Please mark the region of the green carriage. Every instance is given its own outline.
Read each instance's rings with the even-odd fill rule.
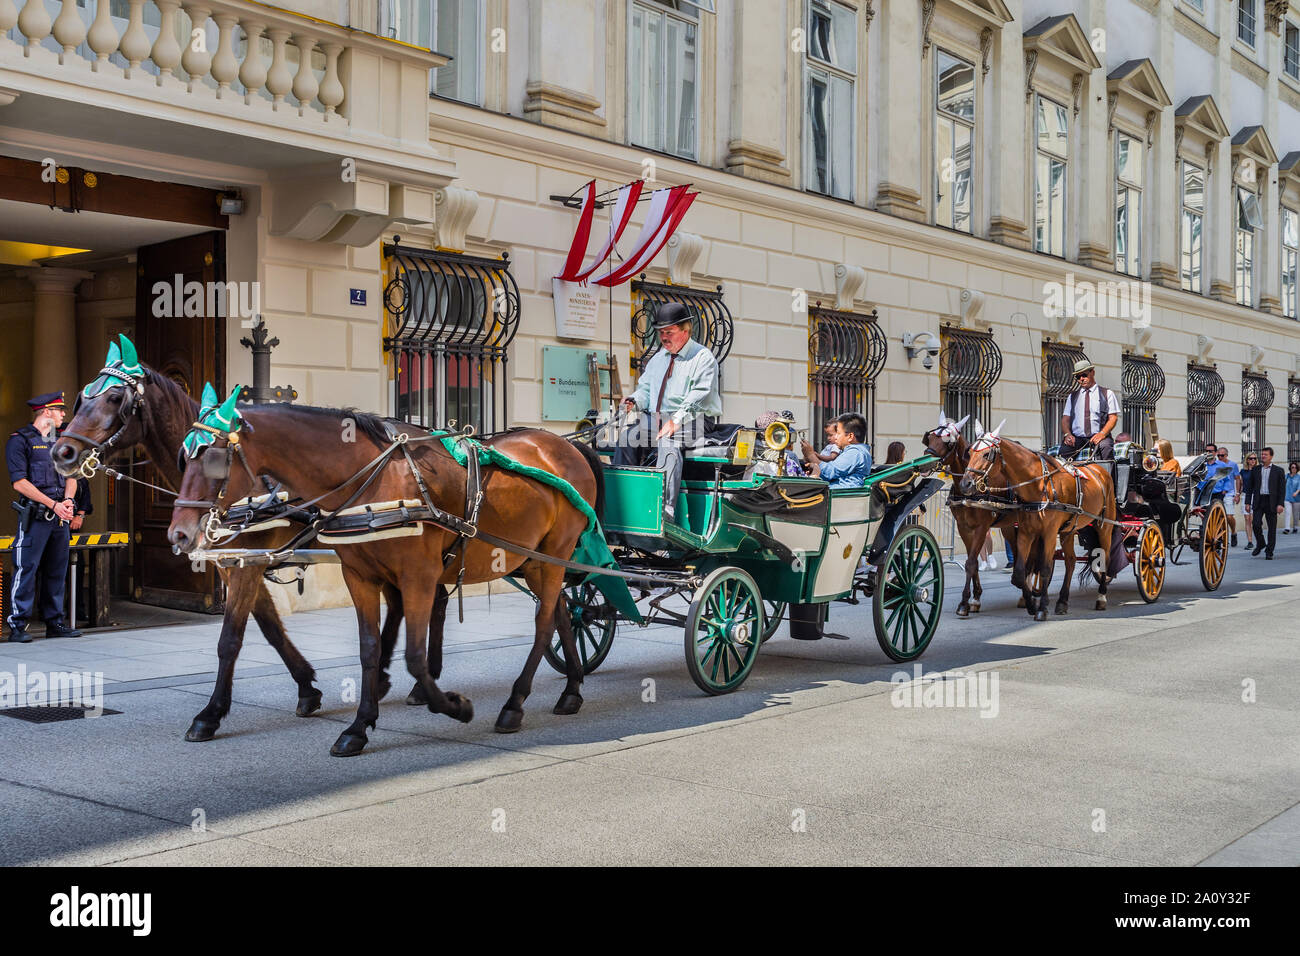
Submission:
[[[709,695],[736,690],[752,671],[759,649],[788,614],[791,638],[810,640],[822,637],[830,602],[872,600],[875,637],[892,661],[913,661],[925,651],[936,629],[943,602],[943,559],[934,535],[911,518],[918,507],[944,486],[932,473],[939,462],[930,456],[874,469],[863,489],[832,490],[821,479],[781,476],[754,431],[733,429],[720,444],[687,450],[676,523],[664,521],[664,471],[651,467],[605,465],[604,535],[622,571],[640,575],[630,588],[640,611],[638,624],[667,623],[683,626],[686,662],[694,682]],[[573,578],[566,592],[585,673],[592,672],[606,659],[620,620],[627,620],[590,580]],[[564,673],[565,661],[558,636],[545,652],[550,665]]]

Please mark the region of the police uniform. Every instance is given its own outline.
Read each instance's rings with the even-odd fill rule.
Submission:
[[[47,636],[77,636],[77,632],[64,624],[64,596],[69,556],[70,525],[59,520],[53,511],[36,501],[20,495],[18,504],[28,512],[20,520],[15,549],[15,574],[11,588],[11,607],[8,621],[11,641],[27,642],[26,625],[32,617],[37,598],[38,575],[41,582],[39,614],[47,625]],[[65,499],[66,480],[56,472],[50,451],[58,435],[43,436],[32,423],[13,432],[6,443],[5,455],[11,484],[26,479],[56,503]],[[27,404],[36,412],[48,407],[64,405],[63,393],[53,392],[29,400]]]

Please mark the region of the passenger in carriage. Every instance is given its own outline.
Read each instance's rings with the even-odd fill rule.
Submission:
[[[833,440],[840,452],[834,460],[827,462],[821,460],[815,448],[805,440],[801,446],[805,461],[810,475],[828,480],[831,490],[845,488],[862,488],[871,471],[872,463],[870,448],[865,442],[866,422],[862,415],[855,413],[846,413],[835,419],[837,427]]]
[[[1176,477],[1181,475],[1182,471],[1181,467],[1174,455],[1172,444],[1168,439],[1159,439],[1156,444],[1157,451],[1162,461],[1159,471],[1172,471]]]

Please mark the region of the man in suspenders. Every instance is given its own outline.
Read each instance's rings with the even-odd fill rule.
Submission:
[[[1095,457],[1100,460],[1113,460],[1114,439],[1112,435],[1119,418],[1120,406],[1113,391],[1099,386],[1095,379],[1095,368],[1089,360],[1081,359],[1075,362],[1073,372],[1079,387],[1067,400],[1062,420],[1063,445],[1062,452],[1066,457],[1075,457],[1086,447],[1095,446]]]

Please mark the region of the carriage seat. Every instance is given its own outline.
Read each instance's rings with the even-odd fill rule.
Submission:
[[[722,458],[730,459],[734,450],[738,433],[744,426],[738,423],[719,423],[704,432],[704,442],[697,447],[684,449],[683,455],[685,459]]]

